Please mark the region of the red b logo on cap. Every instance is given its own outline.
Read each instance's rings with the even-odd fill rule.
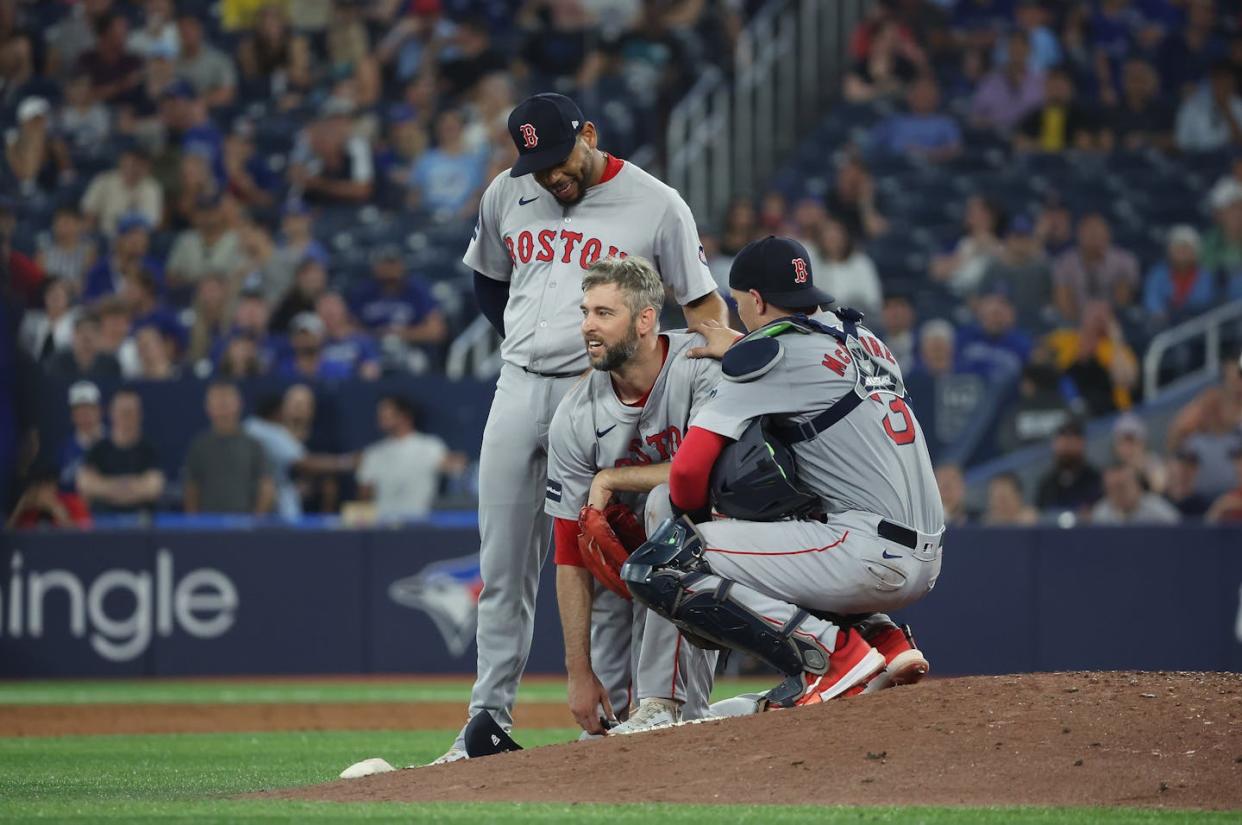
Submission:
[[[808,272],[807,265],[804,259],[800,258],[796,258],[792,260],[795,271],[794,283],[806,283],[808,279]]]
[[[534,126],[529,123],[520,125],[519,129],[523,137],[524,143],[524,148],[530,149],[536,147],[538,142],[538,137]]]

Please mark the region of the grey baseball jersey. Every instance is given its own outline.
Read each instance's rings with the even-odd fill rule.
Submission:
[[[704,342],[700,335],[677,331],[660,334],[669,348],[662,368],[642,407],[624,405],[616,396],[609,373],[594,370],[569,391],[554,415],[549,434],[549,454],[545,509],[550,516],[573,520],[587,501],[592,480],[601,468],[665,463],[673,458],[689,422],[720,380],[720,364],[709,359],[688,359],[684,353]],[[625,697],[632,677],[637,689],[636,698],[669,698],[684,702],[684,717],[693,719],[705,714],[711,687],[715,655],[685,643],[673,624],[639,606],[615,599],[597,599],[592,616],[592,666],[616,705],[618,697]],[[672,515],[663,486],[648,496],[619,495],[637,511],[646,510],[649,531],[652,519]],[[638,641],[636,663],[631,659],[630,628]]]
[[[463,259],[466,264],[487,277],[512,284],[504,318],[506,335],[501,354],[506,362],[543,373],[564,373],[585,369],[589,365],[579,330],[582,272],[597,259],[613,255],[639,255],[651,261],[682,306],[715,290],[716,286],[708,268],[692,214],[677,192],[633,164],[612,160],[612,164],[622,164],[612,177],[588,189],[579,203],[564,207],[530,176],[510,178],[507,171],[494,178],[483,195],[474,236]]]
[[[943,527],[943,509],[925,439],[913,413],[902,397],[901,369],[883,342],[864,326],[858,326],[857,346],[845,346],[825,334],[784,333],[778,339],[785,352],[769,371],[750,382],[722,381],[713,397],[691,423],[730,438],[737,438],[751,419],[766,414],[793,421],[807,421],[850,392],[860,394],[865,400],[837,423],[813,439],[794,445],[800,485],[821,497],[828,513],[852,510],[873,513],[925,533],[938,533]],[[875,374],[890,374],[896,381],[897,389],[871,390],[867,380]],[[813,319],[841,330],[842,324],[834,312],[823,312]]]

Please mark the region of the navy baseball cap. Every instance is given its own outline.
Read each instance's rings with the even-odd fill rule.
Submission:
[[[585,122],[583,115],[575,103],[563,95],[552,93],[535,94],[521,102],[511,113],[508,120],[508,128],[520,156],[510,171],[510,177],[517,177],[559,165],[568,157]]]
[[[766,301],[783,308],[797,308],[826,305],[835,301],[832,296],[814,286],[809,253],[801,243],[791,238],[770,236],[747,244],[735,257],[729,273],[729,288],[743,291],[756,290]]]

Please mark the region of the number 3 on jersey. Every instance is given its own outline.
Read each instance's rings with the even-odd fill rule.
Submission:
[[[913,419],[908,406],[903,398],[893,397],[887,404],[888,411],[883,418],[883,427],[889,438],[897,445],[907,445],[914,442],[916,435]],[[879,403],[884,403],[878,394],[872,394],[870,398]]]

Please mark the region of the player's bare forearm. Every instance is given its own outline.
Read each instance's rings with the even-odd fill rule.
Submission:
[[[710,320],[715,321],[724,326],[728,326],[728,311],[726,303],[718,293],[713,291],[682,306],[688,328],[695,328]]]
[[[556,588],[566,656],[565,662],[567,671],[572,674],[586,674],[591,672],[590,651],[590,627],[593,598],[591,573],[585,568],[566,564],[557,565]]]
[[[592,483],[588,498],[588,505],[601,510],[606,507],[616,492],[648,493],[657,485],[668,482],[671,463],[665,463],[639,466],[604,468],[597,473]]]

